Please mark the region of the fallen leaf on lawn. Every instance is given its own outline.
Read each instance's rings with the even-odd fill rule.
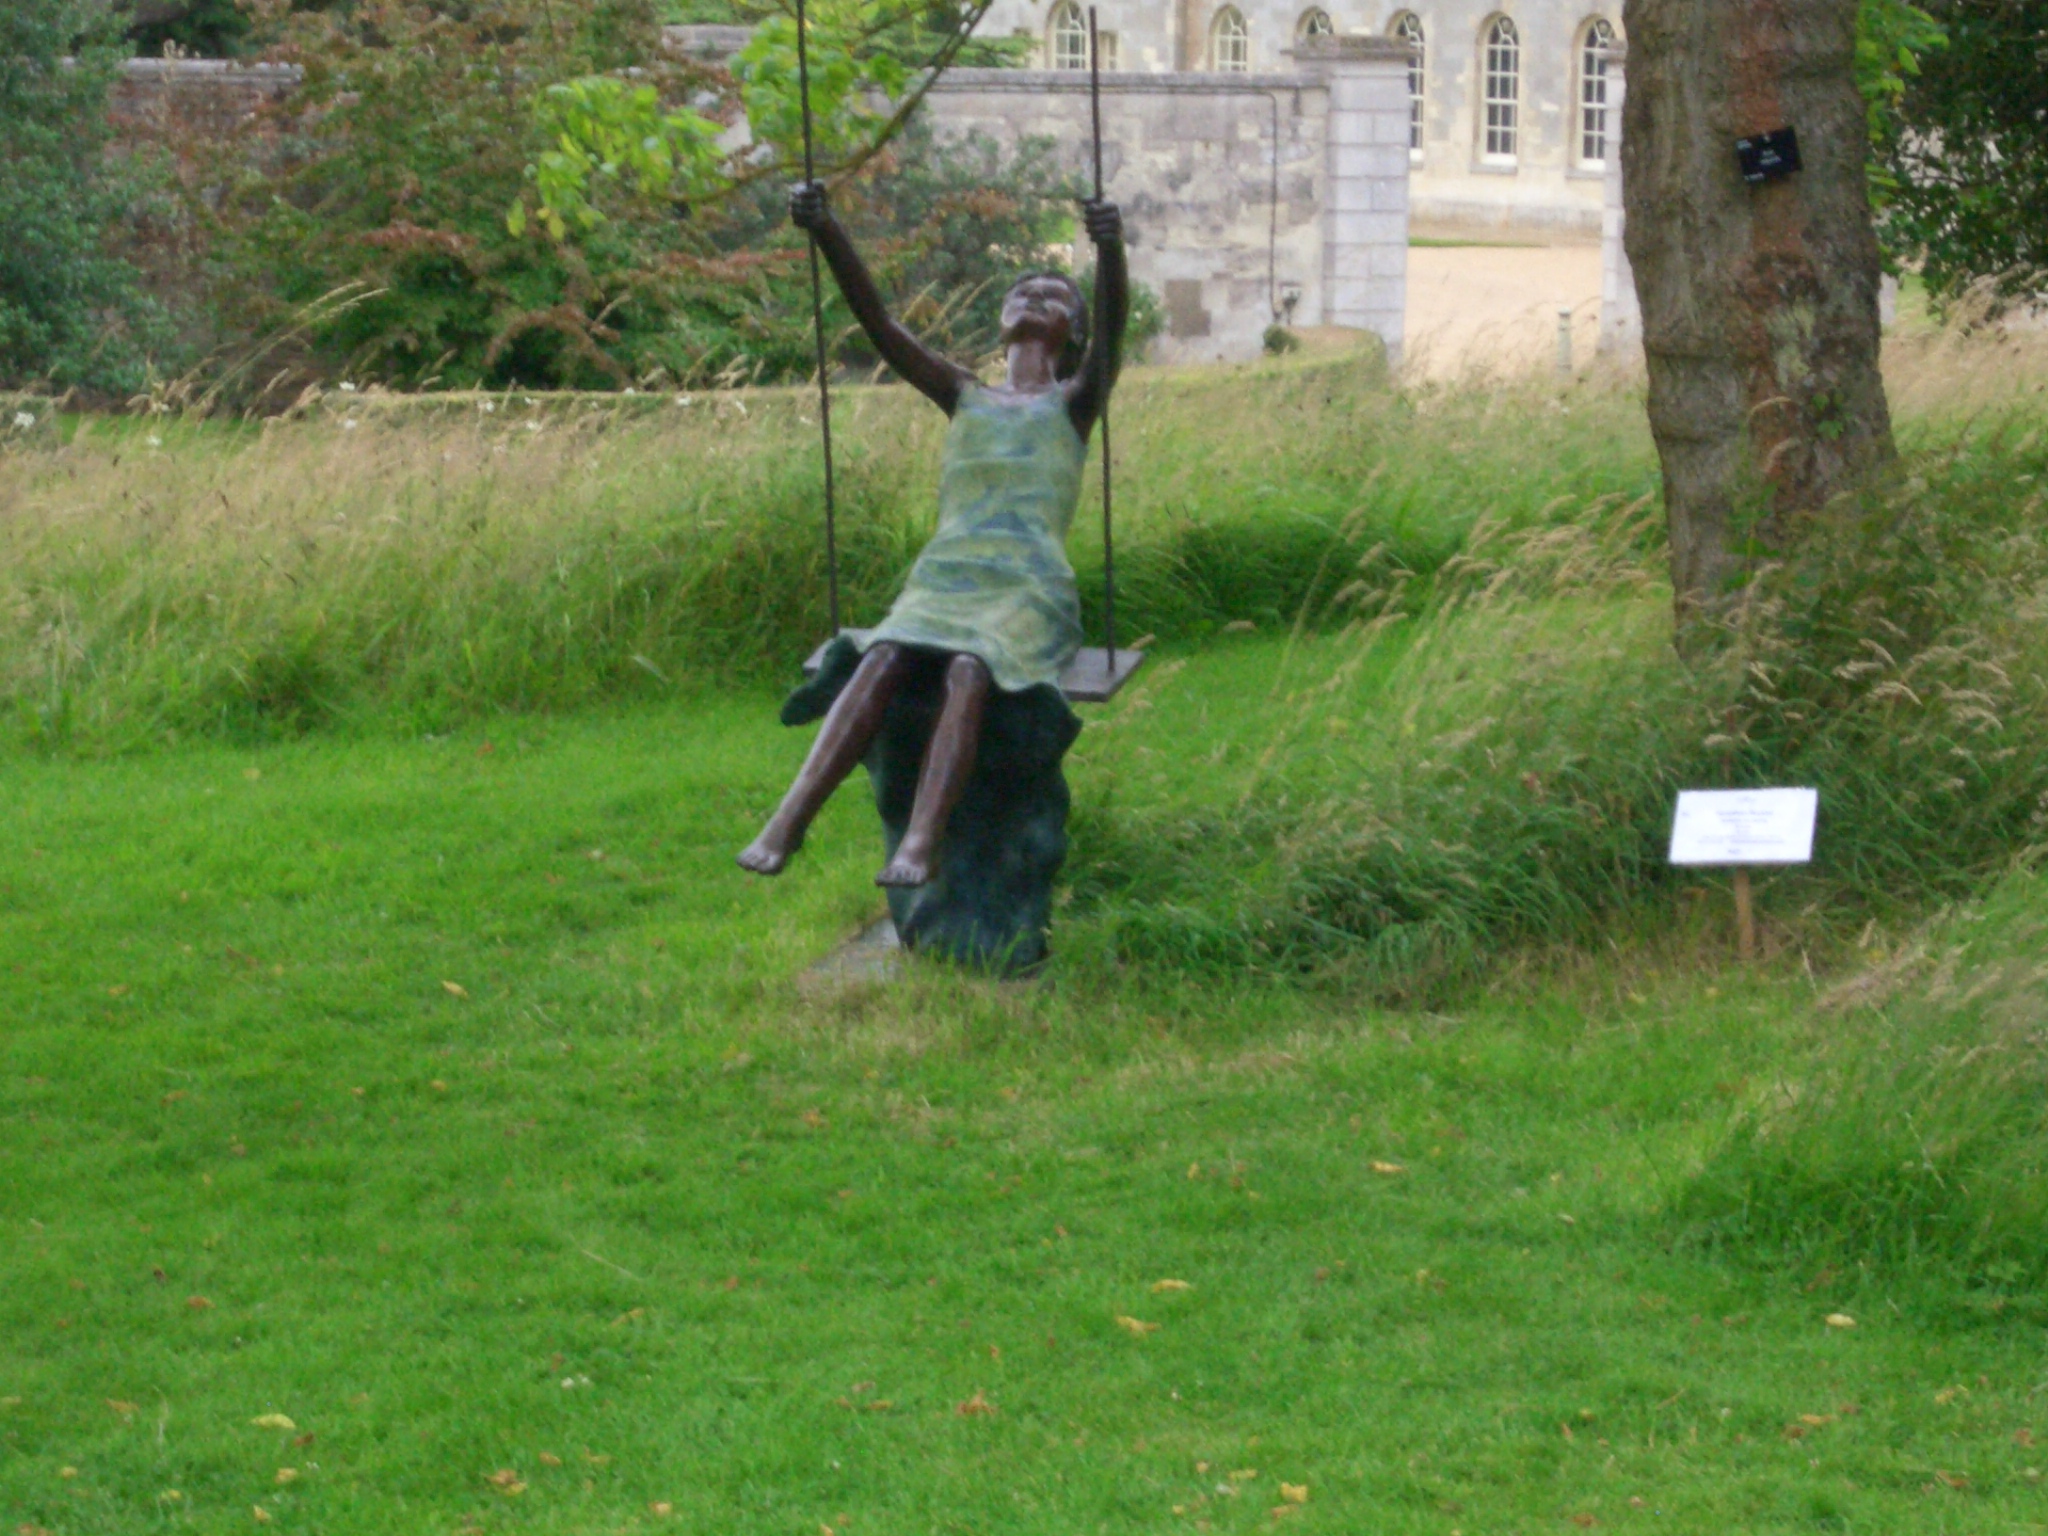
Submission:
[[[1831,1313],[1825,1319],[1826,1326],[1837,1329],[1852,1329],[1857,1326],[1856,1321],[1853,1317],[1845,1313]]]
[[[260,1524],[266,1524],[271,1523],[272,1517],[266,1509],[259,1505],[252,1507],[252,1515],[255,1521]]]
[[[1957,1490],[1966,1490],[1971,1483],[1967,1475],[1937,1470],[1934,1475],[1937,1481],[1947,1487]]]
[[[125,984],[121,985],[110,986],[107,990],[110,997],[118,998],[125,995],[129,991],[129,987]]]
[[[1368,1165],[1371,1172],[1379,1175],[1388,1176],[1400,1175],[1406,1172],[1405,1165],[1381,1160],[1373,1160]]]
[[[158,1496],[161,1501],[168,1503],[177,1503],[182,1501],[184,1496],[180,1490],[174,1488],[163,1490]]]
[[[137,1404],[120,1400],[108,1399],[106,1403],[109,1409],[125,1419],[132,1416],[137,1410]]]
[[[612,1320],[611,1326],[618,1327],[635,1320],[642,1318],[646,1315],[646,1309],[642,1307],[633,1309]]]
[[[1227,1475],[1233,1483],[1255,1480],[1259,1475],[1256,1469],[1243,1469],[1231,1472]]]
[[[430,1081],[428,1087],[433,1091],[439,1093],[443,1093],[447,1091],[448,1086],[445,1081],[437,1079]]]
[[[1159,1294],[1171,1292],[1185,1292],[1193,1289],[1189,1282],[1177,1279],[1163,1279],[1154,1283],[1150,1288],[1151,1294]]]
[[[1798,1421],[1807,1426],[1819,1428],[1835,1421],[1835,1415],[1801,1414]]]
[[[505,1468],[488,1475],[486,1480],[494,1486],[501,1488],[509,1487],[519,1483],[519,1475],[515,1469]]]
[[[199,1311],[211,1309],[214,1304],[205,1297],[195,1295],[188,1298],[185,1304],[190,1310]]]
[[[288,1485],[297,1481],[300,1475],[298,1469],[290,1467],[278,1468],[275,1477],[276,1483],[281,1486]]]
[[[1804,1438],[1808,1431],[1804,1425],[1795,1423],[1784,1426],[1782,1433],[1784,1438],[1788,1441],[1796,1441]]]
[[[998,1411],[995,1405],[988,1401],[980,1390],[976,1390],[972,1397],[956,1406],[956,1414],[963,1417],[994,1416]]]
[[[2032,1447],[2035,1443],[2035,1436],[2029,1428],[2023,1428],[2015,1432],[2013,1439],[2014,1444],[2021,1447]]]
[[[1117,1325],[1133,1335],[1141,1338],[1155,1331],[1161,1326],[1157,1323],[1144,1321],[1128,1316],[1119,1315],[1114,1319]]]
[[[585,1461],[592,1466],[601,1467],[609,1465],[613,1459],[610,1455],[596,1454],[586,1450],[583,1454]]]
[[[1934,1395],[1935,1404],[1946,1406],[1956,1401],[1958,1397],[1966,1397],[1970,1395],[1966,1387],[1958,1385],[1941,1390]]]
[[[1282,1499],[1293,1504],[1305,1504],[1309,1497],[1308,1485],[1287,1484],[1283,1481],[1280,1485]]]
[[[542,1464],[549,1467],[561,1467],[563,1463],[560,1457],[548,1452],[540,1452],[539,1459]]]
[[[864,1411],[875,1412],[888,1412],[893,1410],[893,1400],[885,1399],[874,1399],[863,1405]],[[993,1413],[994,1409],[992,1405],[984,1405],[989,1413]],[[962,1405],[964,1411],[968,1405]]]
[[[58,1474],[61,1480],[74,1480],[78,1475],[77,1467],[68,1465],[59,1467]]]
[[[268,1413],[254,1418],[250,1421],[253,1427],[279,1431],[296,1431],[297,1427],[292,1419],[280,1413]]]
[[[828,1123],[827,1118],[816,1109],[807,1109],[800,1118],[805,1126],[815,1129],[821,1129],[826,1127]]]
[[[649,1504],[650,1512],[655,1516],[664,1518],[673,1514],[673,1505],[667,1501],[656,1501]]]
[[[455,981],[444,979],[441,983],[444,990],[452,996],[461,999],[467,999],[470,995],[465,988]]]
[[[1575,1217],[1567,1213],[1559,1213],[1559,1220],[1566,1225],[1576,1225],[1576,1221]]]
[[[1573,1525],[1583,1528],[1594,1528],[1598,1523],[1596,1517],[1589,1513],[1579,1513],[1570,1517]]]

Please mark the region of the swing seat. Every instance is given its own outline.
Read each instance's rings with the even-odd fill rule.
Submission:
[[[1080,649],[1062,670],[1057,683],[1069,703],[1103,703],[1111,701],[1145,661],[1145,652],[1119,646],[1115,654],[1115,667],[1111,668],[1107,648],[1085,647]],[[829,640],[818,646],[802,665],[806,677],[815,676],[821,667],[826,650],[833,643]],[[864,639],[866,631],[847,631],[856,640]]]

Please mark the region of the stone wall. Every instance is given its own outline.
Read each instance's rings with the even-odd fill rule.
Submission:
[[[200,60],[133,59],[127,62],[114,90],[110,111],[118,127],[171,139],[224,137],[268,104],[289,97],[304,77],[296,66]]]
[[[1265,332],[1294,296],[1298,324],[1323,322],[1329,91],[1292,76],[1241,76],[1226,84],[1211,76],[1162,75],[1106,78],[1102,101],[1105,191],[1124,208],[1133,274],[1162,299],[1168,326],[1151,355],[1164,362],[1256,357]],[[1007,146],[1029,136],[1051,139],[1060,160],[1085,186],[1093,173],[1087,77],[1067,72],[963,70],[951,73],[928,96],[924,111],[940,135],[984,134]]]
[[[1152,355],[1163,362],[1238,360],[1258,355],[1266,328],[1281,318],[1298,325],[1339,325],[1374,331],[1398,358],[1405,305],[1407,155],[1404,53],[1381,40],[1324,38],[1301,51],[1296,73],[1257,75],[1116,73],[1102,79],[1105,192],[1125,208],[1134,275],[1160,295],[1168,327]],[[1068,71],[956,70],[934,88],[924,109],[940,134],[983,133],[1006,145],[1028,136],[1045,137],[1084,184],[1093,171],[1087,75]]]

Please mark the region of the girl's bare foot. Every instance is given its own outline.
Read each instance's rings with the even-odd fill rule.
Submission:
[[[930,882],[932,874],[932,860],[930,854],[906,845],[900,845],[897,853],[876,877],[876,885],[884,887],[918,887]]]
[[[800,848],[802,841],[801,835],[791,840],[772,826],[763,831],[758,838],[736,857],[741,868],[763,876],[772,876],[780,873],[786,866],[790,857]]]

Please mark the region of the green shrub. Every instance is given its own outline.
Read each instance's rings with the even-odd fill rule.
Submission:
[[[39,0],[0,7],[0,387],[79,386],[104,394],[125,394],[142,385],[150,348],[162,335],[159,316],[144,299],[136,271],[114,251],[114,241],[130,210],[135,189],[107,158],[109,93],[122,55],[114,16],[105,0]]]
[[[475,7],[397,0],[374,10],[292,14],[269,24],[254,39],[306,71],[304,85],[276,111],[257,116],[220,145],[174,147],[209,166],[194,222],[208,231],[204,268],[227,359],[266,408],[287,405],[309,379],[375,381],[409,389],[492,387],[606,389],[769,383],[806,377],[815,369],[808,267],[785,210],[787,174],[746,167],[737,187],[687,203],[642,196],[619,178],[596,177],[593,225],[551,231],[542,219],[507,217],[530,202],[529,172],[551,143],[540,105],[565,82],[629,70],[668,103],[737,100],[727,71],[662,54],[654,0],[495,0]],[[1071,222],[1073,190],[1038,142],[1001,152],[988,139],[946,145],[915,129],[834,190],[885,285],[938,347],[973,353],[989,346],[1001,288]],[[851,367],[873,365],[830,285],[826,318]],[[911,26],[907,46],[922,46],[926,31]]]

